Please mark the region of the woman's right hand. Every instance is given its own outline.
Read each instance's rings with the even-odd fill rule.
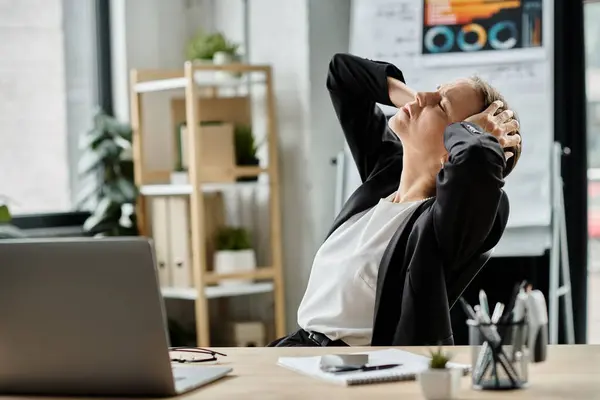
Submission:
[[[495,101],[485,110],[466,119],[465,122],[476,124],[486,132],[496,137],[501,146],[505,149],[514,148],[520,144],[521,140],[521,136],[517,133],[519,129],[519,123],[514,117],[514,112],[511,110],[504,110],[497,114],[496,113],[504,104],[500,101]],[[508,150],[505,154],[507,159],[515,155]]]

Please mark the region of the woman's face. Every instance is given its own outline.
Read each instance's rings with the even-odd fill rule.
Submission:
[[[467,78],[440,86],[436,92],[420,92],[416,94],[415,100],[402,107],[389,121],[389,126],[398,136],[405,148],[411,148],[412,152],[421,153],[428,156],[435,157],[439,160],[447,154],[443,141],[443,132],[449,124],[463,120],[482,111],[484,103],[481,95]]]

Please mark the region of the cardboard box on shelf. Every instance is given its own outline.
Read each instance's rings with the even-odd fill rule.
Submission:
[[[199,133],[201,137],[199,148],[200,160],[200,171],[202,182],[235,182],[236,178],[235,173],[236,164],[235,157],[234,124],[230,123],[210,123],[199,126]],[[177,152],[178,168],[188,171],[190,162],[189,157],[190,152],[189,143],[190,139],[186,125],[182,124],[179,128],[176,148]]]

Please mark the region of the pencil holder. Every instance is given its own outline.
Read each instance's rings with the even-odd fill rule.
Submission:
[[[504,324],[485,324],[472,320],[468,320],[469,332],[469,341],[471,349],[472,365],[472,388],[482,390],[501,390],[520,389],[526,387],[528,382],[529,350],[526,346],[527,324],[523,321]]]

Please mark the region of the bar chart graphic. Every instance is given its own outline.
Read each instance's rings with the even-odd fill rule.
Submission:
[[[431,55],[492,52],[520,49],[542,48],[542,30],[543,26],[542,0],[421,0],[423,4],[423,26],[421,52],[423,56]]]

